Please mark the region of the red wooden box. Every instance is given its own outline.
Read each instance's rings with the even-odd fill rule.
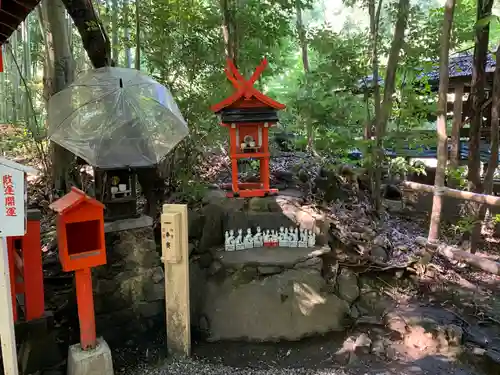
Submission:
[[[63,270],[67,272],[93,267],[106,264],[106,256],[104,226],[104,205],[98,201],[88,196],[82,191],[74,187],[70,192],[58,200],[51,204],[50,208],[57,212],[57,233],[58,239],[59,257]]]

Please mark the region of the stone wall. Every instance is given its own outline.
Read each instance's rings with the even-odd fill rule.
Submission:
[[[199,332],[209,340],[243,340],[258,341],[297,340],[308,336],[347,329],[354,319],[371,318],[380,318],[387,307],[380,285],[376,285],[368,278],[362,278],[348,268],[340,267],[329,245],[328,222],[324,217],[302,203],[300,197],[283,196],[246,199],[227,199],[218,191],[213,191],[209,200],[200,214],[190,213],[191,261],[190,267],[191,317],[194,332]],[[317,245],[314,249],[292,248],[265,248],[228,252],[223,251],[224,230],[253,227],[258,225],[265,229],[276,229],[282,226],[297,225],[315,230],[317,234]],[[191,232],[191,227],[196,227],[196,231]]]
[[[106,233],[107,265],[95,268],[93,272],[96,325],[98,335],[102,335],[107,341],[133,339],[134,335],[142,334],[149,329],[161,327],[164,329],[165,293],[164,273],[159,254],[156,248],[152,226]]]

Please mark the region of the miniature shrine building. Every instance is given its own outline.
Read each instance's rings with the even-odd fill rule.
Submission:
[[[270,180],[269,163],[270,159],[269,144],[269,129],[279,121],[277,111],[284,109],[285,105],[278,102],[265,95],[253,86],[268,64],[265,58],[249,79],[245,79],[240,73],[232,60],[228,59],[225,71],[227,77],[236,90],[234,94],[215,105],[210,109],[221,117],[221,125],[229,129],[230,147],[229,152],[231,160],[231,171],[232,181],[228,197],[259,197],[276,194],[279,190],[270,188]],[[239,182],[238,171],[238,163],[239,159],[254,159],[259,161],[260,177],[259,182]]]

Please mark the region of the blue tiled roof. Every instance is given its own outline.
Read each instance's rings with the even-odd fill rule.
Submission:
[[[465,77],[472,76],[473,56],[473,51],[469,51],[463,52],[450,56],[449,63],[449,77],[452,78]],[[439,81],[439,61],[435,61],[431,71],[427,72],[424,72],[417,76],[417,79],[421,79],[425,77],[430,81]],[[494,57],[490,52],[487,57],[486,68],[486,72],[490,73],[495,70],[496,62]],[[371,87],[373,79],[373,75],[369,75],[359,80],[359,88],[367,87]],[[383,85],[384,81],[383,79],[379,77],[379,84]]]
[[[473,58],[473,51],[466,51],[468,52],[463,52],[450,57],[449,64],[449,78],[465,77],[472,76]],[[416,78],[420,79],[426,77],[431,81],[439,81],[439,71],[438,60],[430,72],[423,73]],[[493,72],[495,69],[496,63],[495,59],[490,52],[487,56],[486,68],[486,72]]]

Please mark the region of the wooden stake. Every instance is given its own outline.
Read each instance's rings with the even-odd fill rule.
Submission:
[[[13,315],[13,309],[11,293],[11,289],[8,254],[6,237],[0,237],[0,251],[1,255],[0,262],[0,338],[4,372],[5,375],[18,375],[18,368],[16,342]]]
[[[162,253],[165,266],[166,310],[167,340],[168,352],[172,355],[190,356],[191,352],[189,276],[188,226],[187,219],[187,206],[178,204],[167,204],[163,206],[163,213],[161,217],[162,239]]]

